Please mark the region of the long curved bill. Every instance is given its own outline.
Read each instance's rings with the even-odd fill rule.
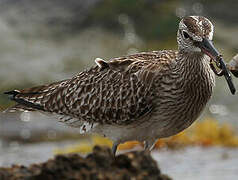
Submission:
[[[208,55],[212,60],[214,60],[218,67],[219,68],[222,70],[222,75],[224,75],[228,85],[232,94],[235,94],[236,90],[236,89],[233,83],[232,78],[229,71],[226,66],[222,57],[216,49],[213,44],[212,41],[205,38],[203,38],[203,41],[199,42],[197,42],[197,46],[201,49],[201,51]]]

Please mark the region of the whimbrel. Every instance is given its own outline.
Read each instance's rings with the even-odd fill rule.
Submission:
[[[50,84],[21,90],[15,90],[5,93],[10,95],[11,99],[17,102],[17,105],[6,111],[25,110],[31,111],[36,110],[58,115],[60,120],[70,126],[80,128],[80,133],[95,133],[108,137],[114,141],[113,152],[115,155],[118,144],[131,140],[145,141],[145,149],[151,150],[155,142],[158,138],[162,138],[174,135],[189,127],[198,117],[204,108],[211,96],[215,82],[215,75],[209,63],[217,60],[218,53],[212,44],[213,32],[213,26],[211,22],[204,17],[198,16],[190,16],[184,18],[180,21],[177,33],[178,50],[164,50],[148,52],[144,52],[117,58],[113,58],[108,61],[98,58],[95,60],[96,64],[91,68],[80,73],[73,78]]]

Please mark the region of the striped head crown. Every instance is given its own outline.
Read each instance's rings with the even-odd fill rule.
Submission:
[[[200,16],[189,16],[184,18],[180,21],[178,30],[177,34],[178,48],[180,51],[187,52],[201,52],[201,48],[197,46],[198,43],[196,42],[202,42],[204,38],[210,41],[211,41],[213,37],[213,28],[214,28],[212,24],[207,18]]]

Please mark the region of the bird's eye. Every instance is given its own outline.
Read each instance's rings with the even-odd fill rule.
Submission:
[[[183,35],[185,39],[191,38],[190,37],[187,32],[183,31]]]

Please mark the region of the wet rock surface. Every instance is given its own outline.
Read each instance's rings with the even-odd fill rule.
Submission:
[[[112,180],[126,180],[132,179],[145,180],[149,179],[154,180],[172,180],[167,175],[163,175],[155,162],[150,155],[144,152],[132,152],[120,155],[113,157],[110,149],[102,147],[96,146],[94,149],[92,154],[90,154],[84,158],[77,154],[63,155],[58,155],[53,159],[51,159],[46,162],[38,164],[34,164],[28,167],[19,165],[14,165],[9,168],[0,168],[0,179],[3,180],[41,180],[39,179],[50,180],[60,179],[65,180],[72,180],[93,179],[97,180],[103,179]]]

